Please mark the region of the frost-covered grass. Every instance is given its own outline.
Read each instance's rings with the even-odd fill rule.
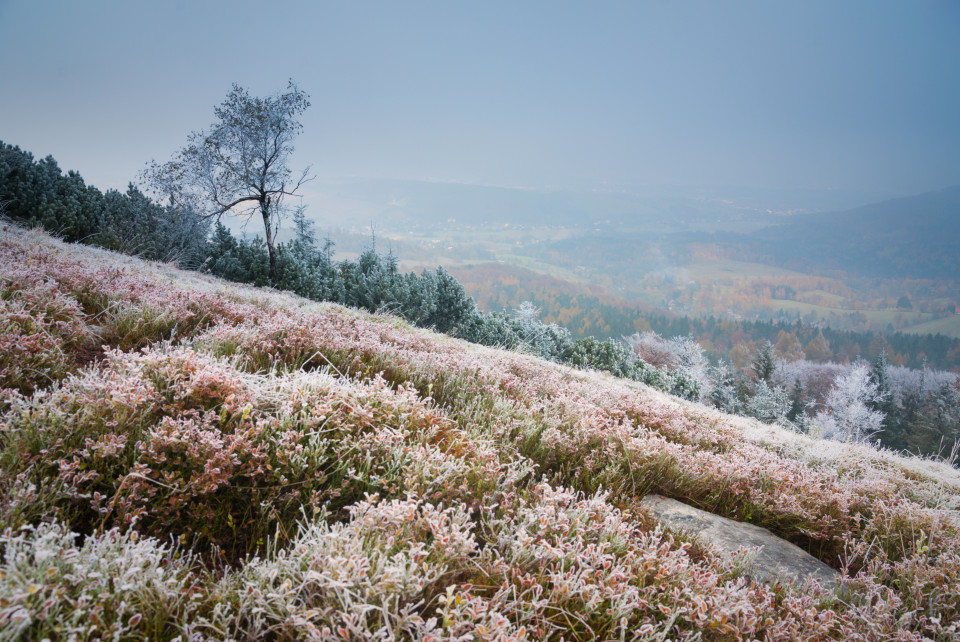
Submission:
[[[960,474],[948,466],[854,445],[820,441],[688,403],[636,384],[418,330],[392,317],[376,317],[279,293],[246,288],[105,252],[63,244],[40,234],[7,227],[0,237],[0,639],[197,639],[652,640],[697,637],[709,639],[953,639],[960,634]],[[846,575],[837,591],[756,583],[742,572],[743,557],[725,558],[657,527],[635,504],[652,490],[728,517],[759,524],[805,548]]]

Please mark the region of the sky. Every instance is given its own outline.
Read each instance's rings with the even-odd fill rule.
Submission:
[[[263,96],[283,89],[292,77],[311,97],[293,169],[309,164],[321,182],[353,178],[403,179],[556,190],[643,190],[665,185],[688,189],[818,190],[901,196],[960,184],[960,2],[915,1],[547,2],[211,2],[0,0],[0,140],[55,159],[102,189],[125,186],[150,159],[167,160],[191,131],[207,127],[233,82]]]

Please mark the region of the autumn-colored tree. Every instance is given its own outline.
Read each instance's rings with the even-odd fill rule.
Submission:
[[[794,361],[804,358],[804,354],[802,345],[793,332],[789,332],[785,330],[780,329],[775,347],[775,354],[780,357],[789,361]]]
[[[749,344],[744,342],[738,342],[731,349],[729,355],[730,361],[737,372],[745,372],[750,365],[753,351]]]
[[[815,362],[822,363],[829,361],[833,358],[833,353],[828,342],[821,331],[807,344],[804,350],[807,359]]]

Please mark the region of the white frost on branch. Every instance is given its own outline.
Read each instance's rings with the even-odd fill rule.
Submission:
[[[848,373],[837,378],[826,399],[825,410],[818,413],[814,423],[818,428],[822,437],[845,442],[867,442],[880,431],[885,417],[883,413],[870,407],[883,400],[876,384],[869,379],[869,366],[865,363],[858,363],[853,365]]]

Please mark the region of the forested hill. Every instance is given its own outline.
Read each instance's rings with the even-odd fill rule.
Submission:
[[[890,278],[932,278],[953,279],[960,278],[960,186],[914,196],[893,199],[842,212],[819,213],[795,218],[784,224],[765,228],[739,240],[754,254],[767,256],[776,264],[787,268],[820,271],[839,270],[860,276]]]

